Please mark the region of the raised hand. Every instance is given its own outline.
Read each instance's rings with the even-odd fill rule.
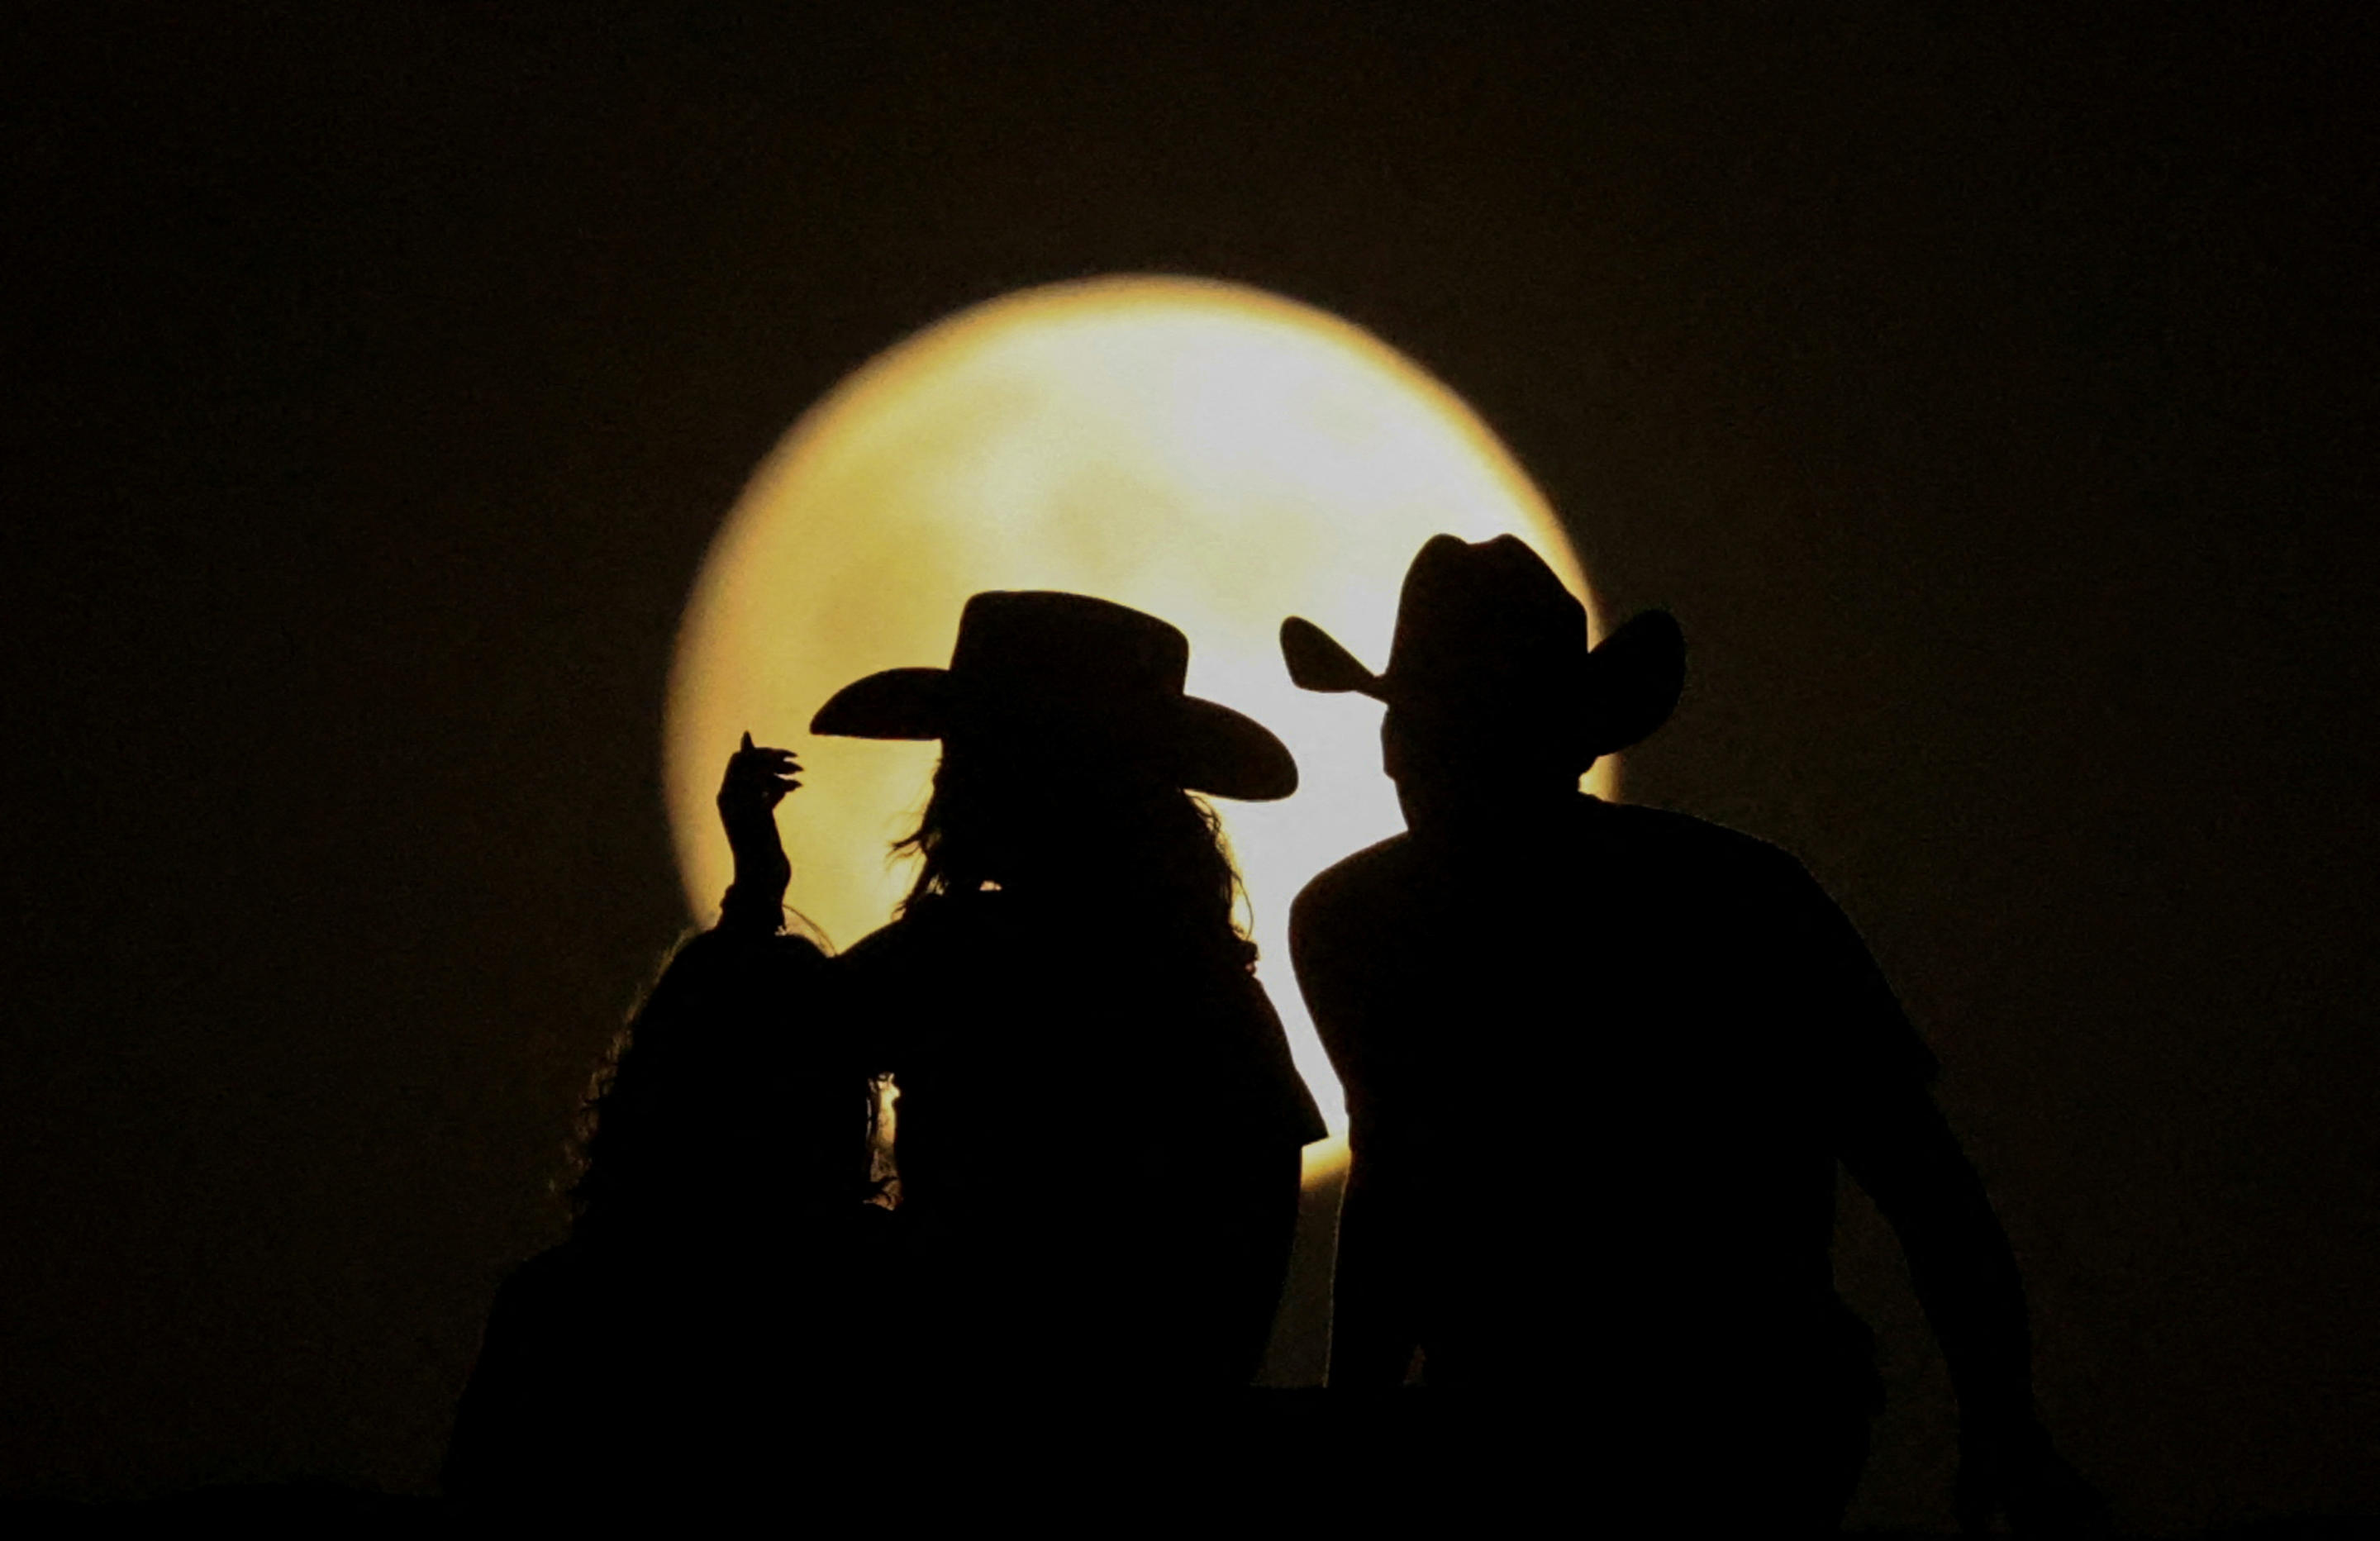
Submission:
[[[779,901],[791,876],[774,818],[775,806],[800,785],[798,761],[789,750],[756,746],[747,731],[738,749],[730,757],[715,803],[734,856],[735,892],[747,899]]]

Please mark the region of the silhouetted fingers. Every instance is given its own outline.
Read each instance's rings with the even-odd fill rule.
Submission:
[[[728,764],[730,768],[753,766],[774,768],[798,765],[797,758],[793,751],[777,746],[755,745],[747,733],[740,746],[730,754]]]
[[[798,758],[789,749],[755,744],[748,731],[742,734],[739,747],[730,755],[715,800],[720,811],[732,828],[753,829],[752,819],[769,815],[787,795],[800,786]]]

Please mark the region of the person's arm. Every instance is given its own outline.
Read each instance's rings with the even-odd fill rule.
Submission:
[[[747,731],[727,766],[715,801],[734,859],[734,879],[722,902],[718,930],[739,936],[773,936],[782,927],[783,896],[790,879],[790,868],[773,815],[777,804],[800,785],[798,762],[790,751],[755,745]]]
[[[734,1023],[746,1032],[764,1032],[781,1019],[789,1001],[804,1001],[813,1021],[833,1018],[823,992],[822,951],[805,937],[784,933],[783,899],[791,873],[774,819],[775,806],[798,786],[798,765],[789,751],[754,745],[748,733],[730,758],[715,802],[735,859],[735,880],[722,899],[719,920],[710,930],[689,937],[675,952],[638,1013],[638,1032],[654,1024]]]
[[[1366,960],[1359,930],[1326,895],[1309,888],[1292,908],[1291,955],[1299,986],[1347,1098],[1353,1119],[1350,1172],[1340,1212],[1332,1281],[1332,1319],[1326,1383],[1336,1389],[1391,1389],[1402,1385],[1420,1336],[1416,1272],[1407,1254],[1408,1205],[1395,1152],[1363,1118],[1368,1086],[1363,1050],[1369,1028]]]
[[[1409,1256],[1407,1204],[1392,1163],[1376,1147],[1367,1159],[1359,1130],[1351,1138],[1351,1164],[1339,1218],[1333,1274],[1331,1325],[1325,1379],[1330,1388],[1344,1389],[1394,1389],[1404,1383],[1421,1336],[1417,1259]]]
[[[1839,1157],[1896,1231],[1918,1297],[1947,1362],[1960,1410],[1961,1455],[1956,1506],[1962,1526],[1981,1530],[2003,1510],[2019,1529],[2086,1533],[2104,1529],[2105,1509],[2095,1490],[2057,1456],[2036,1415],[2032,1394],[2030,1331],[2022,1283],[2013,1252],[1978,1175],[1927,1088],[1938,1068],[1851,920],[1796,862],[1779,870],[1779,880],[1796,892],[1780,969],[1831,1024],[1824,1077]]]
[[[1899,1237],[1916,1292],[1947,1361],[1960,1410],[1961,1459],[1956,1506],[1962,1526],[1982,1531],[2002,1509],[2020,1531],[2092,1533],[2105,1529],[2104,1504],[2095,1490],[2057,1455],[2034,1412],[2031,1383],[2029,1323],[2017,1262],[1978,1176],[1924,1085],[1907,1080],[1881,1086],[1845,1112],[1840,1155],[1851,1174],[1872,1197]]]
[[[1893,1227],[1900,1242],[1916,1292],[1948,1362],[1963,1421],[1989,1428],[2031,1417],[2029,1329],[2022,1285],[2012,1253],[1980,1182],[1925,1086],[1903,1083],[1876,1092],[1846,1116],[1840,1153],[1845,1165]]]

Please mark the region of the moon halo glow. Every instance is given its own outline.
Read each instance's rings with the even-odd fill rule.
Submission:
[[[808,717],[841,685],[887,666],[947,664],[963,601],[985,588],[1059,588],[1105,597],[1164,617],[1191,637],[1188,689],[1250,713],[1286,741],[1301,766],[1301,791],[1277,805],[1217,802],[1248,891],[1262,976],[1290,1030],[1297,1063],[1338,1135],[1345,1129],[1341,1097],[1287,966],[1286,912],[1298,889],[1324,866],[1402,829],[1392,788],[1380,770],[1376,703],[1301,692],[1287,680],[1275,638],[1285,614],[1311,617],[1376,668],[1385,662],[1403,568],[1429,535],[1520,535],[1585,600],[1585,577],[1547,502],[1481,420],[1447,387],[1370,334],[1324,311],[1256,289],[1198,279],[1109,277],[1022,291],[964,310],[885,350],[809,409],[762,464],[715,536],[683,619],[667,700],[663,783],[688,906],[707,923],[732,872],[711,803],[723,763],[743,732],[801,756],[805,783],[778,810],[794,877],[787,901],[843,946],[889,920],[912,875],[889,851],[923,808],[937,746],[808,736]],[[1610,791],[1608,759],[1587,784]],[[1309,1175],[1337,1151],[1315,1147]]]

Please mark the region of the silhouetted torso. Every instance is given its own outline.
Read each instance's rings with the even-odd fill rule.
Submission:
[[[1857,1330],[1834,1304],[1829,1266],[1836,1164],[1844,1110],[1876,1095],[1922,1086],[1934,1066],[1848,922],[1795,861],[1776,848],[1694,819],[1579,796],[1522,846],[1454,850],[1403,835],[1354,855],[1317,879],[1297,902],[1293,933],[1299,975],[1349,1095],[1359,1185],[1392,1212],[1431,1385],[1494,1389],[1555,1382],[1647,1410],[1723,1398],[1810,1395],[1815,1385],[1866,1395]]]
[[[1300,1147],[1323,1133],[1264,989],[1235,958],[1137,919],[1128,904],[1062,904],[996,891],[927,900],[839,959],[845,1001],[868,1036],[874,1062],[898,1079],[897,1149],[911,1309],[904,1327],[910,1375],[945,1384],[1099,1388],[1122,1392],[1244,1386],[1257,1366],[1281,1286],[1295,1215]]]

